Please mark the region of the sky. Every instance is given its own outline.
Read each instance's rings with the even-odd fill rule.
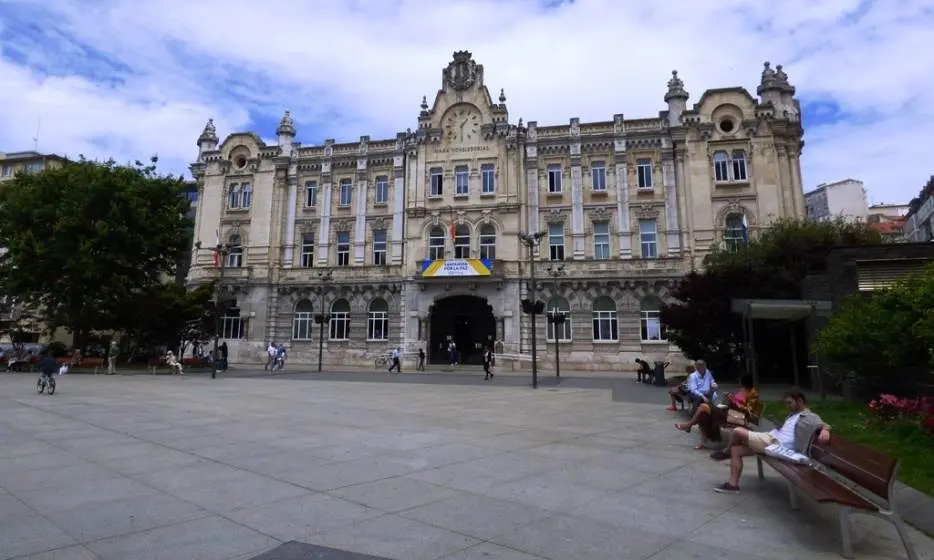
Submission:
[[[220,138],[236,131],[252,131],[269,141],[285,109],[291,110],[302,144],[321,144],[325,138],[356,142],[364,134],[381,139],[416,125],[421,97],[432,100],[441,83],[441,73],[455,50],[469,50],[484,68],[485,82],[494,98],[504,88],[511,120],[536,120],[542,125],[567,123],[570,118],[605,121],[622,112],[629,118],[653,117],[666,108],[663,98],[671,70],[677,69],[695,103],[708,88],[743,86],[755,94],[764,61],[783,65],[802,103],[806,133],[802,167],[806,191],[821,183],[850,178],[865,181],[872,203],[903,203],[916,196],[934,169],[934,0],[666,0],[303,0],[0,0],[0,151],[30,150],[129,161],[158,154],[162,171],[183,174],[197,155],[196,141],[208,118],[214,118]]]

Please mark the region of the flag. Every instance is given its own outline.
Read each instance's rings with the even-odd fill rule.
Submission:
[[[219,233],[216,229],[216,243],[213,249],[213,263],[214,267],[218,267],[220,264],[220,247],[221,245],[219,235]]]
[[[454,224],[449,225],[449,234],[451,238],[452,241],[455,240],[456,234],[456,228]]]
[[[744,245],[748,244],[749,236],[748,238],[749,226],[747,217],[744,213],[742,216],[742,229],[743,241]]]

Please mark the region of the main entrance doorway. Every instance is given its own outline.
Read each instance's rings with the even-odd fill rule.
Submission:
[[[447,349],[450,341],[454,342],[460,355],[460,364],[482,364],[484,349],[494,343],[496,331],[494,314],[492,309],[484,299],[474,296],[462,295],[447,297],[439,300],[432,305],[430,313],[430,331],[429,335],[430,363],[437,364],[450,363],[451,357]]]

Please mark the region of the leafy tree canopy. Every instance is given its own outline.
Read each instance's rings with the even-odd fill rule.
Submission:
[[[871,384],[892,373],[907,370],[924,370],[934,366],[934,265],[930,265],[924,270],[893,286],[870,294],[856,293],[847,297],[838,312],[834,314],[818,334],[815,346],[816,353],[829,365],[843,371],[852,371],[861,376],[863,381]]]
[[[172,272],[179,258],[187,248],[185,214],[188,204],[181,195],[184,179],[158,175],[155,166],[157,159],[152,157],[151,165],[122,166],[110,161],[101,163],[82,159],[38,172],[18,174],[13,182],[0,189],[0,245],[8,250],[0,263],[0,283],[5,293],[19,297],[35,309],[38,315],[51,326],[66,326],[79,342],[90,329],[121,328],[114,320],[122,306]]]
[[[176,283],[165,283],[150,287],[123,308],[116,319],[121,324],[126,325],[123,339],[129,347],[129,354],[143,353],[148,354],[154,348],[164,346],[177,351],[181,343],[186,341],[207,339],[212,335],[216,321],[210,301],[214,295],[214,283],[205,284],[191,291]]]
[[[703,358],[714,368],[731,369],[737,365],[742,353],[743,329],[741,318],[731,312],[731,299],[795,299],[800,297],[802,282],[808,273],[823,266],[826,252],[834,246],[849,245],[873,245],[883,243],[881,235],[864,224],[840,219],[820,222],[781,220],[772,223],[746,246],[733,251],[719,246],[706,256],[703,271],[688,274],[671,294],[677,301],[662,307],[661,320],[666,324],[669,339],[676,344],[691,358]]]

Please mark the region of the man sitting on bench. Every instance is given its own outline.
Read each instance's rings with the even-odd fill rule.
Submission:
[[[805,455],[811,435],[820,428],[820,432],[816,441],[826,445],[830,440],[830,426],[824,423],[819,416],[808,409],[804,393],[797,389],[791,389],[784,394],[784,401],[789,410],[790,414],[780,428],[774,429],[768,432],[755,432],[739,427],[733,429],[726,450],[713,453],[711,457],[716,460],[731,459],[729,481],[713,489],[719,493],[729,493],[736,494],[740,493],[739,482],[743,468],[743,457],[758,454],[765,454],[766,448],[773,444],[779,444],[784,447]]]

